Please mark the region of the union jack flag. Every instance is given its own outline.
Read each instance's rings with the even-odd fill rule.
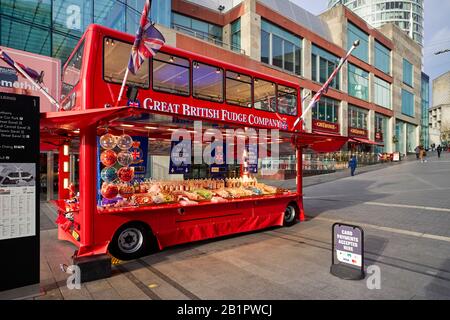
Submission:
[[[147,59],[155,55],[164,44],[166,40],[159,30],[157,30],[153,24],[147,20],[148,15],[151,7],[151,1],[147,0],[142,13],[139,27],[137,31],[135,41],[133,45],[129,63],[128,68],[132,74],[136,74],[146,59]]]

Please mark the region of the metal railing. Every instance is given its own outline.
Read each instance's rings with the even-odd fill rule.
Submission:
[[[208,33],[201,31],[185,27],[185,26],[180,25],[173,23],[172,24],[172,29],[191,36],[216,45],[230,50],[245,55],[245,50],[231,44],[225,43],[220,39]]]

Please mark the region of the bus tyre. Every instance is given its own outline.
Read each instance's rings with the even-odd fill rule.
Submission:
[[[295,224],[297,215],[297,206],[291,203],[287,206],[285,211],[284,214],[284,218],[283,225],[286,226],[291,226]]]
[[[137,259],[144,256],[149,253],[149,231],[144,224],[138,223],[128,223],[119,228],[115,234],[109,246],[109,251],[114,258],[125,261],[130,260]]]

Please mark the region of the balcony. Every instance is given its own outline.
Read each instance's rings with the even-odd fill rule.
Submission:
[[[235,52],[238,53],[246,55],[245,54],[245,50],[239,48],[231,44],[224,43],[222,40],[208,33],[201,31],[189,28],[173,23],[172,23],[171,27],[176,31],[180,32],[185,34],[196,38],[221,47]]]

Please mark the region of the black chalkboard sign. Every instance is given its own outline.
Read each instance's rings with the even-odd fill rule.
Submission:
[[[40,253],[39,230],[39,121],[40,114],[39,109],[39,97],[2,93],[0,91],[0,252],[2,256],[0,264],[0,291],[27,286],[39,283],[39,265]]]

